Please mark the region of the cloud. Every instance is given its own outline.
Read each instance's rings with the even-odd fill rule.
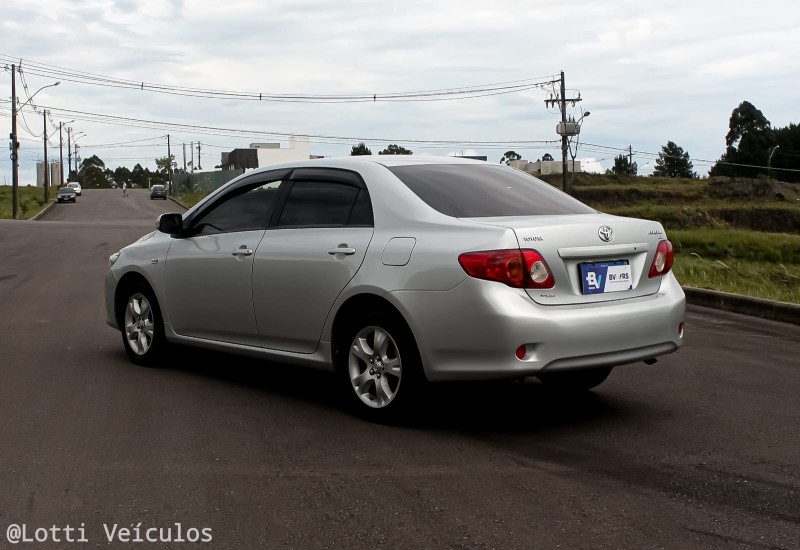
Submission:
[[[593,113],[583,126],[580,155],[606,165],[625,147],[656,153],[670,139],[699,159],[715,159],[722,152],[730,113],[744,98],[755,104],[777,127],[798,121],[791,91],[800,85],[794,54],[800,10],[786,9],[781,14],[744,1],[664,4],[614,0],[600,4],[574,3],[554,8],[517,0],[498,5],[475,0],[427,2],[412,0],[399,5],[356,0],[335,3],[321,0],[230,0],[222,3],[209,0],[158,2],[154,0],[31,0],[9,4],[0,23],[7,55],[114,78],[206,89],[309,94],[380,93],[451,88],[551,76],[565,70],[568,94],[581,94],[583,107]],[[357,140],[370,140],[374,148],[397,142],[418,152],[445,154],[461,151],[460,145],[415,145],[412,140],[532,142],[557,139],[554,129],[560,115],[546,110],[543,90],[457,101],[404,103],[306,104],[206,100],[109,87],[88,86],[67,81],[36,96],[40,104],[79,111],[217,127],[336,136],[340,139],[312,140],[312,154],[345,155]],[[167,131],[77,120],[73,126],[86,132],[85,147],[166,135]],[[218,146],[212,153],[269,139],[202,134],[188,130],[169,130],[179,152],[183,142],[202,140]],[[97,153],[133,167],[133,156],[152,168],[156,157],[165,154],[162,142],[150,148],[98,149]],[[524,144],[489,149],[465,143],[463,149],[494,159],[510,148],[533,160],[548,152],[558,157],[560,148]],[[51,81],[28,74],[28,84],[35,90]],[[10,98],[9,78],[0,79],[0,99]],[[8,162],[0,164],[0,171],[8,175]],[[23,169],[35,174],[28,159]],[[36,143],[30,142],[30,156],[35,155]]]

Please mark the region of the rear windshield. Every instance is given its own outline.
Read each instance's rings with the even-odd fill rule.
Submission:
[[[388,167],[388,169],[427,204],[445,215],[460,218],[541,215],[590,214],[596,212],[577,200],[563,193],[546,183],[520,171],[510,168],[486,165],[445,165],[419,165]]]
[[[152,189],[158,191],[164,190],[165,187],[162,185],[154,185],[153,184]]]

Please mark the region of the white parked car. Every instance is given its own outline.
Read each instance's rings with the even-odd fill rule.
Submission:
[[[72,188],[75,192],[77,196],[81,196],[82,192],[82,189],[80,183],[76,182],[69,182],[66,186]]]

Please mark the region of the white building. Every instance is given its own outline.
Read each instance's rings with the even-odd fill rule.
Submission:
[[[249,149],[235,149],[228,153],[222,153],[221,163],[222,169],[244,169],[245,171],[286,162],[311,159],[310,150],[310,142],[308,136],[290,136],[290,147],[282,148],[280,143],[251,143]]]
[[[540,161],[530,162],[526,160],[512,160],[509,164],[510,166],[534,175],[562,174],[562,161]],[[581,172],[581,161],[576,161],[568,160],[567,163],[568,172]]]

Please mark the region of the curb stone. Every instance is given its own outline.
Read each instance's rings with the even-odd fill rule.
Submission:
[[[37,214],[30,218],[31,222],[37,220],[52,208],[56,203],[56,201],[51,201],[50,203],[37,213]]]
[[[800,305],[739,295],[731,293],[691,287],[683,287],[688,303],[701,306],[708,307],[789,323],[800,325]]]

